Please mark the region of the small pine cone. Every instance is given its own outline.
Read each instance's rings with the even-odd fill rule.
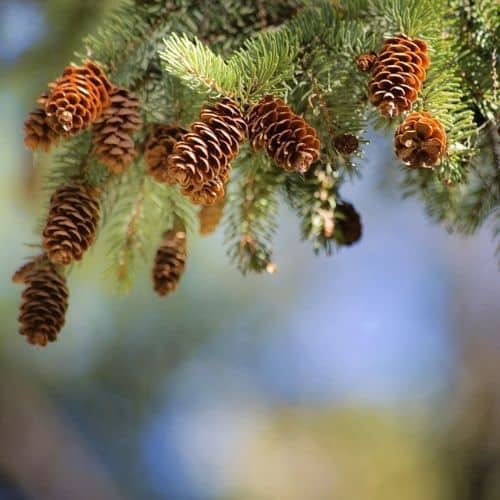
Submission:
[[[152,272],[153,285],[154,289],[160,296],[164,296],[174,291],[177,287],[185,268],[187,254],[186,247],[186,231],[182,228],[176,228],[165,233],[162,244],[157,250]]]
[[[102,69],[96,64],[88,61],[83,67],[69,66],[65,69],[61,77],[49,85],[50,92],[45,107],[50,125],[57,134],[65,135],[78,133],[96,121],[104,109],[109,105],[110,99],[109,95],[112,87]]]
[[[382,115],[388,117],[394,117],[405,111],[410,110],[418,95],[426,76],[426,70],[429,66],[430,62],[427,45],[424,41],[416,38],[412,39],[401,33],[400,35],[386,39],[383,46],[371,71],[371,78],[369,84],[369,94],[370,102],[379,109]]]
[[[68,305],[68,299],[69,295],[65,278],[58,273],[55,267],[46,260],[44,264],[33,265],[23,278],[26,287],[23,293],[19,316],[20,334],[25,336],[30,344],[44,346],[49,342],[55,341],[65,322],[65,316]]]
[[[447,142],[446,133],[444,128],[440,121],[435,118],[428,112],[413,112],[407,116],[405,120],[398,128],[395,133],[395,152],[398,158],[402,160],[405,164],[413,168],[429,168],[436,165],[446,152]]]
[[[271,96],[266,96],[251,109],[247,117],[249,139],[254,149],[265,148],[269,156],[273,158],[277,165],[288,171],[306,172],[312,164],[319,158],[320,144],[316,130],[312,127],[301,117],[295,114],[285,102]]]
[[[336,207],[335,212],[335,238],[339,244],[349,246],[359,241],[362,235],[362,227],[360,215],[358,214],[353,205],[347,202],[339,202]]]
[[[246,124],[238,104],[230,99],[224,98],[211,106],[205,106],[201,111],[199,120],[191,125],[190,130],[176,144],[173,154],[168,157],[168,178],[180,184],[183,194],[190,197],[194,204],[213,204],[224,195],[224,185],[230,176],[230,164],[237,154],[240,146],[246,136]]]
[[[372,69],[377,59],[377,54],[374,52],[370,52],[372,53],[363,54],[357,57],[356,62],[358,69],[363,72],[370,72]]]
[[[139,98],[132,96],[126,88],[115,87],[110,94],[110,103],[99,118],[94,123],[92,132],[93,152],[100,162],[107,166],[111,173],[122,173],[132,162],[136,155],[135,145],[131,134],[141,126],[142,120],[139,111]]]
[[[167,166],[169,156],[172,154],[176,144],[188,130],[181,127],[168,125],[156,124],[149,135],[145,145],[144,157],[146,165],[147,173],[153,177],[158,182],[163,183],[174,184],[176,180],[169,178]]]
[[[96,231],[100,216],[100,207],[95,192],[87,186],[72,182],[57,189],[51,198],[48,217],[43,232],[43,246],[50,260],[56,264],[67,265],[76,260],[81,260],[84,253],[94,242]]]
[[[344,155],[348,155],[352,154],[358,150],[359,144],[357,137],[351,134],[342,134],[335,137],[334,140],[334,146],[340,153]]]
[[[40,105],[30,113],[24,123],[24,143],[30,150],[41,149],[47,152],[59,139],[58,134],[55,133],[50,126],[48,118],[45,109],[45,105],[48,97],[48,93],[43,93],[36,102]]]
[[[204,235],[208,235],[214,232],[217,228],[222,220],[225,203],[225,198],[223,198],[215,204],[208,206],[203,206],[198,213],[199,224],[200,230],[200,234]]]

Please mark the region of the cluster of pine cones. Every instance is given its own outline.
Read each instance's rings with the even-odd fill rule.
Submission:
[[[213,232],[222,218],[225,196],[225,188],[231,174],[231,164],[244,141],[248,140],[254,149],[264,149],[277,165],[288,171],[305,172],[319,158],[320,144],[316,131],[281,100],[268,95],[245,112],[236,100],[225,98],[203,107],[197,120],[187,129],[177,124],[156,124],[149,127],[146,139],[142,147],[146,172],[158,182],[179,186],[182,194],[201,207],[199,212],[200,232],[205,235]],[[48,85],[48,91],[38,99],[38,107],[30,113],[24,125],[25,143],[30,149],[47,151],[60,140],[90,129],[92,137],[91,154],[114,175],[123,173],[139,154],[133,135],[142,125],[139,100],[128,90],[111,83],[102,68],[94,62],[90,61],[81,66],[68,66],[60,77]],[[13,281],[25,284],[20,313],[21,332],[31,344],[44,345],[55,340],[64,323],[68,300],[64,267],[80,260],[95,239],[100,217],[100,188],[86,184],[82,179],[76,179],[56,189],[51,198],[48,215],[42,234],[42,254],[32,259],[15,273]],[[178,220],[174,228],[164,233],[162,243],[156,254],[152,271],[153,288],[162,297],[175,289],[184,271],[186,259],[186,230]]]
[[[226,97],[203,107],[197,120],[187,129],[177,123],[150,125],[141,148],[136,147],[134,135],[143,125],[139,99],[128,90],[111,83],[102,68],[91,60],[80,66],[68,66],[38,99],[38,107],[30,113],[24,125],[25,143],[29,148],[47,151],[60,140],[90,129],[92,138],[90,154],[106,167],[111,175],[120,175],[132,164],[141,149],[146,171],[157,182],[179,186],[181,193],[201,207],[199,212],[200,232],[207,235],[216,228],[222,216],[227,184],[231,174],[231,163],[236,157],[243,142],[247,140],[254,150],[264,150],[277,166],[288,172],[306,173],[320,157],[320,142],[316,130],[279,98],[267,96],[245,109],[236,100]],[[68,294],[64,274],[64,267],[80,260],[94,241],[100,218],[100,188],[86,184],[80,177],[58,188],[51,198],[48,216],[43,231],[42,254],[32,259],[15,273],[14,282],[25,284],[19,317],[21,333],[33,344],[44,345],[55,340],[63,325],[68,302]],[[371,73],[368,85],[370,102],[387,118],[410,112],[396,130],[395,139],[396,155],[411,167],[434,167],[446,153],[446,134],[443,125],[426,111],[411,112],[421,90],[430,61],[425,41],[400,35],[386,39],[379,53],[364,54],[357,59],[358,69]],[[152,273],[153,287],[159,295],[166,295],[175,289],[184,271],[186,260],[186,230],[178,220],[172,229],[164,233],[161,245],[156,254]],[[362,230],[359,216],[352,205],[344,202],[337,207],[335,230],[331,219],[324,237],[336,237],[344,244],[351,244],[359,239]],[[358,139],[348,133],[334,139],[335,149],[342,154],[350,154],[358,148]]]
[[[430,59],[426,42],[417,38],[411,38],[403,34],[386,39],[379,53],[364,54],[358,57],[357,64],[361,71],[371,73],[368,85],[369,100],[386,117],[393,118],[410,111],[417,100],[426,76],[426,72],[430,64]],[[407,115],[395,133],[395,154],[410,168],[431,168],[437,165],[446,153],[447,141],[445,130],[441,122],[427,111],[416,111]]]

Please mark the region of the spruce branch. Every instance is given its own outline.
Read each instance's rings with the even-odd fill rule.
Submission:
[[[302,238],[312,242],[314,252],[318,254],[322,250],[329,256],[334,248],[335,214],[335,209],[337,201],[339,178],[338,174],[331,163],[318,162],[309,173],[304,176],[294,175],[288,177],[285,184],[286,201],[297,214],[300,219],[300,223]]]
[[[238,94],[246,103],[250,100],[257,100],[267,94],[280,95],[284,93],[287,84],[292,78],[294,71],[294,65],[300,49],[297,37],[293,36],[289,30],[284,29],[276,32],[265,32],[245,42],[242,48],[227,62],[233,73],[238,76]]]
[[[283,174],[270,164],[268,158],[261,153],[254,153],[248,150],[242,154],[238,162],[236,189],[230,193],[226,211],[227,215],[226,220],[225,240],[228,247],[228,254],[230,258],[244,275],[250,272],[260,273],[264,271],[274,272],[275,266],[272,260],[272,240],[277,228],[277,212],[279,207],[277,195],[284,178]]]
[[[233,70],[224,60],[221,56],[217,55],[207,46],[202,43],[199,39],[185,35],[178,35],[174,33],[164,40],[164,45],[160,53],[164,69],[171,74],[179,78],[189,87],[196,91],[207,92],[213,95],[232,95],[237,87],[237,77]]]

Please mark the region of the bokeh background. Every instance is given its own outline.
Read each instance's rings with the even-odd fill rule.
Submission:
[[[362,170],[364,175],[343,193],[363,215],[363,242],[331,257],[314,256],[308,244],[300,242],[298,223],[283,207],[276,251],[277,275],[242,278],[226,261],[221,231],[209,239],[190,236],[188,268],[178,293],[162,301],[151,292],[147,267],[139,268],[135,290],[126,296],[116,295],[104,275],[106,251],[100,246],[70,276],[71,301],[67,324],[57,343],[42,350],[29,346],[15,331],[20,289],[9,282],[13,270],[28,255],[41,205],[40,179],[51,158],[26,152],[22,143],[22,123],[38,94],[70,59],[82,36],[96,27],[114,0],[0,0],[0,319],[0,499],[95,500],[134,499],[167,500],[500,500],[500,281],[489,228],[468,239],[450,235],[442,228],[432,226],[417,201],[401,199],[390,143],[373,133]]]

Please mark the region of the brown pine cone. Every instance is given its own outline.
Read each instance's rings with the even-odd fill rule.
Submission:
[[[66,284],[65,278],[58,273],[54,265],[45,260],[34,264],[29,271],[25,269],[22,281],[27,285],[22,295],[22,300],[19,314],[20,334],[25,336],[30,344],[44,346],[49,342],[55,341],[65,322],[65,315],[67,310],[69,293]]]
[[[352,134],[342,134],[334,137],[334,146],[340,153],[344,155],[348,155],[352,154],[358,150],[359,144],[357,137]]]
[[[357,57],[356,62],[358,69],[363,72],[370,72],[372,69],[377,59],[377,54],[374,52],[369,53],[363,54]]]
[[[334,233],[337,243],[348,246],[353,244],[360,240],[362,233],[362,227],[360,215],[358,214],[353,205],[347,202],[339,202],[335,209],[335,228]]]
[[[49,85],[50,92],[45,107],[50,126],[58,135],[66,135],[78,133],[93,123],[101,114],[103,110],[109,105],[110,99],[109,95],[112,87],[102,69],[96,64],[88,61],[83,67],[68,66],[64,71],[61,77]]]
[[[319,158],[320,150],[320,143],[316,130],[312,127],[301,117],[295,114],[285,102],[272,96],[266,96],[249,111],[247,118],[249,139],[254,149],[264,148],[279,166],[288,171],[306,172],[312,164]]]
[[[207,106],[202,109],[199,120],[191,125],[190,131],[177,142],[173,153],[168,160],[168,178],[180,184],[182,193],[190,198],[195,204],[213,204],[224,195],[224,185],[230,176],[230,164],[237,154],[240,146],[246,135],[246,124],[239,107],[237,103],[228,98],[223,98],[212,106]]]
[[[24,131],[25,135],[24,140],[25,145],[31,150],[40,149],[44,150],[45,152],[49,151],[50,147],[57,142],[58,136],[49,126],[45,110],[41,108],[38,108],[30,112],[24,124]]]
[[[404,122],[399,126],[395,133],[395,152],[398,158],[402,160],[405,164],[413,168],[430,168],[436,165],[446,152],[447,144],[446,132],[440,121],[435,118],[428,112],[415,112],[408,115]]]
[[[153,177],[158,182],[163,183],[174,184],[176,180],[169,178],[167,166],[169,156],[172,154],[176,144],[188,130],[181,127],[160,124],[156,124],[149,135],[145,145],[144,157],[146,165],[147,173]]]
[[[165,296],[176,289],[185,268],[187,254],[186,247],[186,233],[183,227],[179,227],[165,233],[162,244],[157,250],[152,272],[152,277],[154,290],[161,296]]]
[[[45,105],[48,97],[48,93],[43,93],[37,101],[39,107],[35,108],[28,116],[24,123],[24,143],[30,150],[41,149],[47,152],[53,144],[56,144],[59,138],[57,134],[52,129],[49,124],[49,120],[45,111]]]
[[[87,186],[72,182],[57,189],[51,198],[48,217],[43,232],[43,246],[50,260],[56,264],[67,265],[76,260],[81,260],[84,253],[94,242],[97,227],[100,217],[100,206],[94,191]]]
[[[371,70],[371,78],[369,84],[369,94],[370,102],[379,109],[382,115],[388,117],[394,117],[405,111],[410,110],[418,95],[426,76],[426,70],[429,66],[430,62],[427,45],[424,41],[416,38],[412,39],[405,35],[401,34],[394,37],[387,38]]]
[[[132,96],[126,88],[115,87],[110,94],[110,103],[99,118],[94,123],[92,131],[93,152],[100,162],[107,166],[110,172],[118,174],[123,172],[132,162],[137,154],[132,136],[133,132],[141,126],[142,120],[139,111],[139,98]]]
[[[223,198],[216,203],[212,205],[207,206],[203,206],[198,213],[199,225],[200,230],[200,234],[204,235],[208,235],[212,233],[216,230],[220,223],[222,219],[223,215],[223,211],[225,204],[225,198]]]

